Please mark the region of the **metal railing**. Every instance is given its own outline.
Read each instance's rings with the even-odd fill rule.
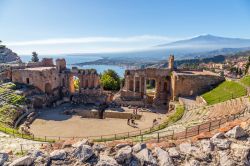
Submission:
[[[221,126],[222,125],[226,123],[245,116],[245,115],[250,113],[250,109],[248,107],[238,113],[227,116],[222,116],[217,118],[213,120],[209,120],[198,125],[190,126],[192,127],[187,127],[183,130],[176,130],[156,131],[160,129],[161,125],[151,128],[147,128],[135,131],[104,135],[95,136],[81,137],[71,137],[49,136],[43,136],[27,135],[20,133],[13,129],[10,133],[11,129],[5,128],[5,132],[3,129],[2,131],[11,135],[14,137],[19,137],[36,141],[42,141],[53,142],[57,140],[74,139],[82,139],[84,138],[99,142],[113,141],[115,140],[130,139],[134,142],[143,142],[149,140],[156,140],[158,143],[162,138],[167,139],[183,139],[191,137],[198,135],[202,132],[209,132],[216,129],[220,128]]]

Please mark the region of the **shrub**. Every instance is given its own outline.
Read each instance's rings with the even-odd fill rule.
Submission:
[[[119,90],[120,88],[120,79],[117,73],[113,70],[110,69],[105,71],[104,72],[101,76],[101,83],[105,91],[106,90]]]

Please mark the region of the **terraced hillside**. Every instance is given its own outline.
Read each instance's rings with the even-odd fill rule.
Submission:
[[[244,77],[239,81],[242,83],[246,86],[250,87],[250,76],[249,75]]]
[[[11,126],[11,128],[14,124],[14,122],[24,111],[25,97],[20,94],[18,94],[18,91],[15,91],[16,85],[13,83],[8,83],[0,85],[0,125],[4,125]]]
[[[222,83],[214,89],[202,95],[202,96],[206,101],[208,104],[209,105],[210,105],[226,101],[232,99],[237,98],[243,96],[244,96],[247,94],[247,90],[244,86],[237,82],[233,81],[226,81]]]

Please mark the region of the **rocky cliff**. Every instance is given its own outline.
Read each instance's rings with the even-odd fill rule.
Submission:
[[[21,62],[21,59],[20,58],[16,53],[12,52],[13,51],[5,46],[1,45],[0,46],[0,63],[16,62]]]

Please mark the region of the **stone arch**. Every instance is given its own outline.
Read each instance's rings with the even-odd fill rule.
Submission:
[[[52,87],[50,83],[46,83],[45,86],[45,93],[50,94],[52,93]]]

